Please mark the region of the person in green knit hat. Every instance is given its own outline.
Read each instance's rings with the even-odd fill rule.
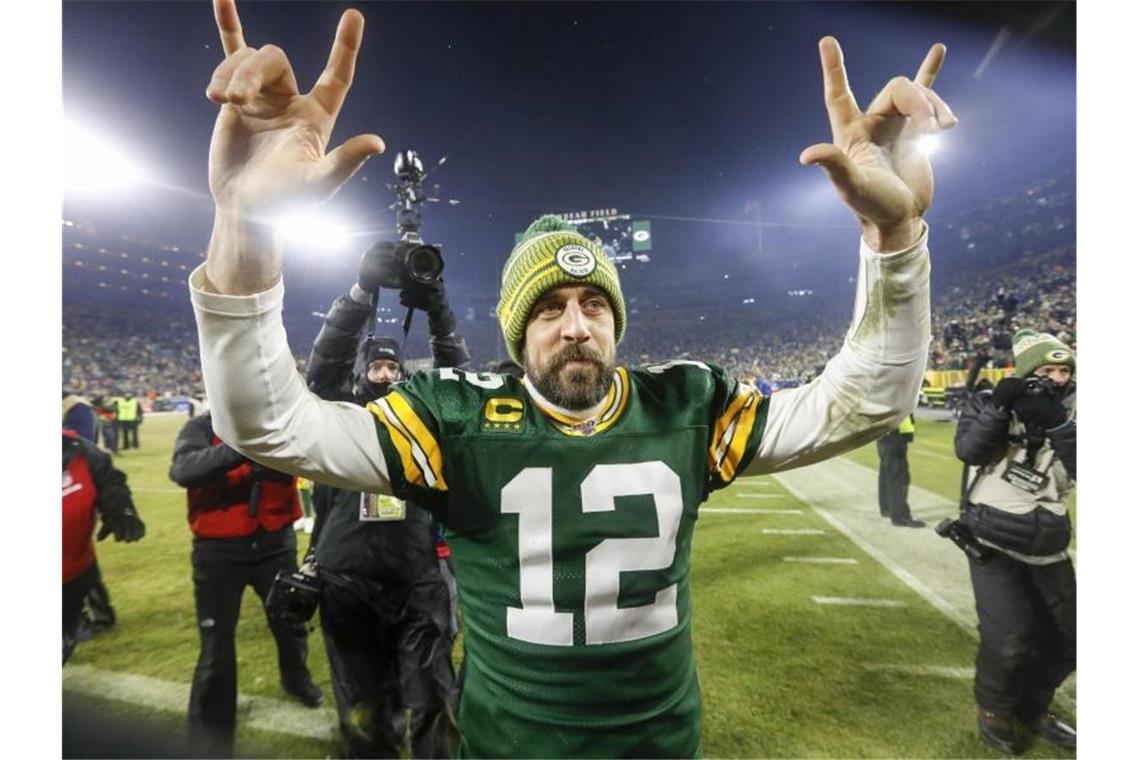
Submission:
[[[979,643],[974,690],[978,709],[978,729],[985,742],[1012,755],[1024,750],[1023,727],[1062,748],[1076,750],[1076,730],[1050,711],[1055,691],[1076,668],[1076,579],[1069,552],[1072,530],[1066,499],[1076,480],[1076,433],[1075,352],[1053,335],[1024,329],[1013,337],[1014,374],[1001,380],[992,392],[981,392],[967,403],[961,414],[955,438],[956,456],[967,465],[963,497],[964,521],[986,553],[981,557],[970,556],[970,571],[979,620]]]
[[[323,401],[309,393],[294,368],[281,319],[283,292],[278,241],[249,228],[257,210],[281,201],[325,200],[383,145],[377,135],[358,135],[326,155],[294,148],[326,144],[348,88],[363,33],[363,15],[345,10],[326,72],[312,93],[303,94],[278,74],[288,62],[280,48],[247,49],[233,0],[214,0],[225,59],[216,71],[206,95],[223,107],[211,142],[211,184],[218,212],[207,261],[189,277],[202,346],[203,375],[221,437],[260,462],[354,490],[395,495],[426,507],[446,528],[465,623],[465,680],[459,714],[463,757],[700,757],[702,704],[692,638],[691,551],[700,504],[738,479],[818,462],[876,439],[900,422],[918,395],[930,337],[929,230],[922,218],[932,199],[933,177],[928,158],[914,146],[921,135],[952,127],[958,120],[932,88],[945,56],[945,46],[933,45],[912,79],[896,76],[862,112],[848,85],[841,49],[831,36],[818,42],[831,140],[806,147],[800,164],[820,166],[854,213],[862,232],[853,322],[842,347],[815,382],[768,397],[716,366],[691,359],[638,368],[621,366],[616,355],[628,317],[617,271],[600,248],[557,217],[543,217],[530,226],[503,266],[497,313],[510,356],[524,368],[524,377],[447,368],[410,376],[366,408]],[[295,139],[313,129],[313,141]]]

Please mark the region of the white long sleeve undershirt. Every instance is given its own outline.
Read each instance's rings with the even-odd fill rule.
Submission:
[[[189,282],[198,325],[203,376],[217,434],[230,445],[266,466],[353,490],[388,493],[391,489],[372,414],[354,404],[321,400],[307,389],[290,352],[282,319],[284,288],[281,280],[264,292],[243,296],[229,296],[206,291],[204,264],[190,275]],[[841,351],[830,361],[821,376],[805,387],[778,392],[771,400],[759,452],[743,474],[752,475],[809,464],[882,436],[913,408],[919,390],[930,338],[929,260],[925,225],[920,241],[905,251],[880,255],[862,243],[854,317]]]

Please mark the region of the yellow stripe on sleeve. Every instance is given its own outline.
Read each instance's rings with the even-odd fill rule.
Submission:
[[[756,388],[742,383],[739,387],[738,393],[725,412],[717,421],[714,430],[714,434],[708,450],[708,460],[710,472],[716,473],[726,483],[731,481],[743,455],[753,427],[762,396]]]
[[[753,429],[762,396],[755,388],[748,395],[748,399],[737,423],[736,428],[723,463],[720,468],[720,474],[723,481],[727,483],[732,480],[743,456]]]
[[[407,400],[399,392],[395,391],[367,406],[384,424],[389,431],[390,437],[400,456],[406,479],[410,483],[442,491],[448,490],[442,471],[442,453],[436,438],[418,416]]]

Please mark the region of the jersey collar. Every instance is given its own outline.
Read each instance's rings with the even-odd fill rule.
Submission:
[[[524,383],[536,406],[553,424],[561,432],[572,437],[591,437],[613,426],[621,416],[627,405],[629,397],[629,382],[627,369],[620,367],[614,371],[613,380],[605,398],[593,409],[575,414],[551,403],[536,390],[527,378]]]

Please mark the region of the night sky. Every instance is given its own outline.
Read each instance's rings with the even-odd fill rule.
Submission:
[[[1075,166],[1075,7],[1067,3],[668,3],[361,3],[366,25],[355,81],[333,136],[333,146],[361,131],[383,136],[389,152],[371,160],[328,206],[361,233],[344,249],[287,254],[286,275],[291,305],[305,309],[323,306],[352,280],[359,255],[375,237],[395,235],[387,190],[395,150],[415,147],[428,165],[448,156],[428,182],[462,205],[427,207],[424,237],[443,246],[452,301],[492,304],[500,266],[519,231],[539,213],[611,207],[653,221],[653,262],[625,275],[627,291],[643,286],[715,299],[724,287],[739,295],[818,285],[853,273],[858,228],[820,171],[796,163],[801,148],[829,138],[815,41],[833,33],[843,46],[852,87],[862,107],[892,75],[912,75],[932,41],[946,42],[950,52],[936,87],[962,120],[934,159],[937,188],[931,221],[967,212],[976,204]],[[160,183],[126,199],[67,197],[63,215],[204,251],[213,211],[206,184],[206,155],[216,108],[202,93],[222,55],[209,2],[65,2],[63,10],[64,115],[113,135],[160,176]],[[244,2],[238,5],[248,44],[276,43],[285,49],[304,90],[322,70],[343,2]]]

